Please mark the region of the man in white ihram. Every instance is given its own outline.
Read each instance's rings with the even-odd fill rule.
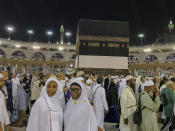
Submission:
[[[93,92],[94,96],[93,101],[94,110],[96,117],[99,129],[100,130],[104,131],[104,119],[105,115],[103,114],[107,114],[108,110],[108,106],[106,100],[105,90],[104,89],[101,85],[103,83],[103,79],[102,77],[98,77],[97,79],[97,83],[95,87],[93,88]]]
[[[126,88],[123,89],[121,95],[120,102],[121,106],[121,110],[120,125],[120,131],[137,131],[137,127],[133,122],[133,114],[136,110],[137,108],[136,104],[136,100],[133,89],[131,88],[132,86],[132,82],[133,76],[130,75],[126,77]]]
[[[13,77],[11,81],[12,81],[12,88],[13,100],[14,103],[14,100],[17,94],[17,90],[19,85],[20,85],[20,81],[19,77],[16,76],[16,74],[13,74]]]

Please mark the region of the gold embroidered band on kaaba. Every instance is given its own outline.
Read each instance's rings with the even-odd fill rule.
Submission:
[[[96,41],[104,41],[107,42],[105,41],[116,42],[124,42],[129,43],[129,38],[127,37],[114,37],[100,36],[91,36],[82,35],[78,36],[78,39],[76,40],[86,40],[93,41],[91,40]]]

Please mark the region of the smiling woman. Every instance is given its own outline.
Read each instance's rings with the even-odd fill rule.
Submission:
[[[32,108],[29,119],[28,125],[26,131],[62,131],[63,121],[63,111],[61,107],[60,103],[62,103],[60,99],[61,93],[60,86],[61,88],[61,86],[56,78],[52,77],[47,80],[44,88],[42,89],[40,97],[35,103]]]
[[[54,96],[57,90],[58,86],[56,82],[54,81],[50,81],[47,86],[46,90],[49,97],[50,97]]]

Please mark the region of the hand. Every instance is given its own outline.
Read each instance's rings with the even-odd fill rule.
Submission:
[[[128,125],[128,118],[124,118],[124,124],[127,125]]]
[[[158,88],[159,87],[155,87],[155,96],[159,96],[160,92]]]
[[[99,127],[98,127],[98,131],[104,131]]]
[[[63,88],[63,92],[65,93],[67,89],[66,86]]]
[[[0,131],[3,131],[1,121],[0,123]]]
[[[104,110],[104,114],[107,114],[108,112],[108,110]]]

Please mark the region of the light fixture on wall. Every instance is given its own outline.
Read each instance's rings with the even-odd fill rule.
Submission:
[[[16,48],[20,48],[22,46],[18,44],[15,45]]]
[[[59,52],[60,51],[63,51],[65,49],[62,47],[58,47]]]
[[[39,50],[40,48],[40,46],[36,45],[34,45],[33,48],[35,50]]]
[[[151,49],[149,48],[145,49],[144,48],[144,52],[151,52]]]

